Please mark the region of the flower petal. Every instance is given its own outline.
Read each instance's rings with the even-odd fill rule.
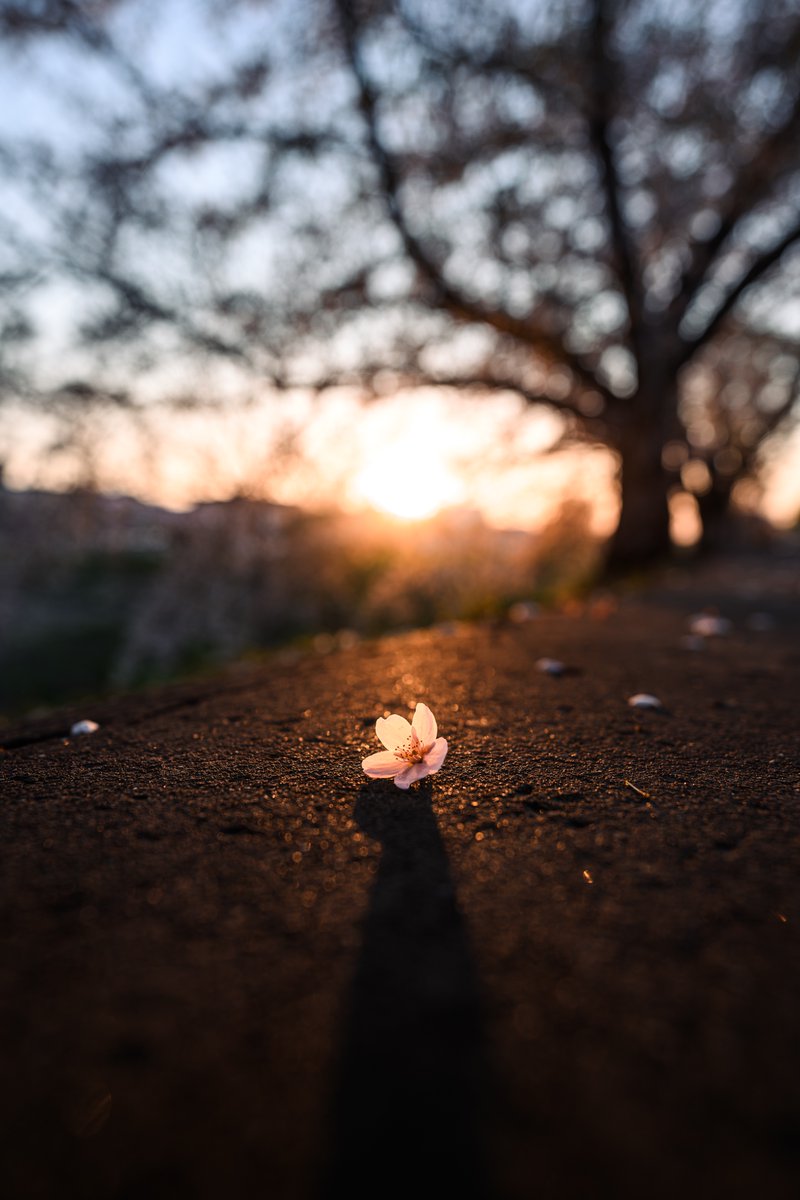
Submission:
[[[99,730],[99,724],[92,720],[88,719],[84,719],[73,724],[70,729],[70,736],[76,736],[90,734]]]
[[[448,744],[445,738],[437,738],[429,752],[425,756],[423,760],[427,766],[429,772],[434,773],[438,771],[443,763],[448,749]]]
[[[423,746],[430,746],[437,738],[437,725],[434,715],[425,703],[417,703],[412,722],[412,727]]]
[[[424,760],[408,767],[395,777],[394,781],[396,786],[407,791],[411,784],[423,778],[430,773],[430,768]]]
[[[564,674],[566,669],[565,665],[560,661],[548,657],[544,657],[537,660],[536,665],[538,670],[554,677],[558,677]]]
[[[732,632],[733,626],[729,619],[717,615],[706,613],[699,613],[689,618],[689,629],[692,634],[708,637],[726,636]]]
[[[393,751],[401,747],[411,739],[411,726],[407,719],[397,714],[393,714],[387,718],[379,718],[376,723],[376,734],[381,742],[388,750]]]
[[[659,709],[663,708],[662,701],[652,694],[638,693],[628,699],[628,705],[635,708],[648,709]]]
[[[370,778],[390,778],[395,776],[406,768],[405,761],[397,758],[394,754],[387,751],[381,751],[366,757],[362,762],[362,768]]]

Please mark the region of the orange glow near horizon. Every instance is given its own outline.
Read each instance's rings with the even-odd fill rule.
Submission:
[[[350,512],[369,508],[403,521],[422,521],[449,507],[463,506],[479,513],[493,527],[538,530],[554,516],[564,499],[586,504],[593,534],[605,538],[613,529],[618,509],[614,455],[598,447],[557,447],[561,419],[545,412],[523,411],[510,399],[476,403],[427,393],[419,397],[400,395],[366,407],[345,395],[328,404],[300,409],[301,437],[293,453],[276,450],[281,430],[278,410],[271,404],[237,411],[152,412],[147,429],[132,428],[124,411],[99,412],[88,457],[84,462],[77,450],[56,447],[58,429],[51,416],[6,404],[0,429],[0,460],[5,468],[5,485],[13,489],[67,490],[82,481],[81,468],[90,462],[93,485],[100,491],[127,494],[147,502],[185,511],[200,502],[244,495],[312,509],[339,506]],[[765,489],[737,496],[737,501],[788,528],[796,519],[800,502],[800,431],[793,432],[769,461]],[[689,494],[681,494],[672,504],[673,533],[678,544],[693,544],[700,530],[695,503]]]

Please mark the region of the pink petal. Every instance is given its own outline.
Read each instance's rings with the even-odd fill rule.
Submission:
[[[430,769],[424,760],[408,767],[395,777],[394,781],[396,786],[407,791],[411,784],[423,778],[429,773]]]
[[[405,768],[404,760],[399,759],[393,754],[387,751],[381,751],[369,756],[362,761],[362,767],[367,775],[372,778],[390,778],[395,776]]]
[[[425,703],[417,703],[412,722],[412,727],[423,746],[430,746],[437,738],[437,725],[434,715]]]
[[[393,714],[387,718],[379,718],[376,723],[376,733],[380,741],[388,750],[393,751],[401,747],[411,739],[411,725],[405,718],[397,714]]]
[[[430,773],[434,773],[438,771],[443,763],[448,749],[448,744],[445,738],[437,738],[431,749],[425,756],[424,760]]]

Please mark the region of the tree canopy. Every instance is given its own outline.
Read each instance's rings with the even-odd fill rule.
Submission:
[[[350,383],[378,389],[429,383],[476,392],[509,391],[564,414],[566,438],[590,437],[612,447],[620,457],[622,511],[611,557],[621,565],[655,556],[669,545],[667,494],[689,461],[710,522],[771,433],[792,414],[798,394],[800,186],[800,13],[792,0],[566,0],[490,0],[313,0],[197,6],[192,17],[178,4],[164,10],[174,26],[154,39],[147,21],[165,8],[131,0],[39,0],[37,4],[0,2],[3,54],[20,72],[48,72],[60,101],[2,134],[1,153],[9,185],[0,276],[3,308],[0,365],[5,392],[73,403],[101,395],[136,405],[157,394],[189,394],[212,368],[233,388],[249,380],[278,389]]]

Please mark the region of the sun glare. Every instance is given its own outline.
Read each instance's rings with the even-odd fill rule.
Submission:
[[[355,497],[378,511],[406,520],[421,520],[432,516],[460,498],[461,488],[450,466],[432,450],[427,450],[411,443],[394,443],[391,447],[373,456],[355,477],[353,487]]]

